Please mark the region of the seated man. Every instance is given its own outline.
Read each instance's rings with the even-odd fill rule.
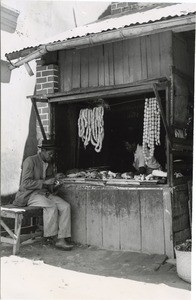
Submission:
[[[59,197],[52,194],[51,186],[54,186],[55,179],[53,170],[52,159],[54,155],[55,147],[53,143],[49,140],[44,140],[41,146],[37,146],[42,150],[37,154],[29,157],[24,160],[22,172],[21,183],[13,204],[19,206],[36,206],[43,207],[43,217],[44,233],[44,237],[55,237],[57,234],[57,240],[55,245],[59,248],[66,250],[71,250],[72,246],[64,239],[70,238],[71,234],[71,218],[70,205],[65,201]]]

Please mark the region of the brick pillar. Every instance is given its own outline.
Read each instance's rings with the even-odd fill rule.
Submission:
[[[37,61],[36,74],[36,95],[42,95],[53,94],[58,91],[59,85],[59,79],[58,66],[54,64],[46,65],[42,65],[43,63],[42,59]],[[38,109],[44,129],[46,133],[47,138],[50,137],[50,130],[51,124],[50,115],[50,105],[47,105],[49,104],[43,102],[39,102],[38,104],[37,102]],[[40,128],[38,122],[37,123],[37,137],[38,143],[43,139]]]

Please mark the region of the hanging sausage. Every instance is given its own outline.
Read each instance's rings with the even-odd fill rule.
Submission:
[[[143,134],[143,150],[144,156],[146,161],[152,158],[154,154],[155,144],[160,146],[160,112],[158,104],[156,98],[146,98],[145,101],[144,113]]]
[[[104,110],[103,106],[99,106],[92,109],[85,108],[87,109],[81,109],[80,112],[78,120],[78,134],[81,139],[82,139],[85,148],[91,141],[91,143],[95,148],[95,152],[100,152],[102,148],[102,145],[104,137],[104,118],[103,120],[104,114]]]

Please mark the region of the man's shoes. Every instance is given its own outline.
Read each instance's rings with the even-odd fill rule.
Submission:
[[[63,241],[57,241],[55,245],[56,247],[62,250],[69,251],[73,248],[73,245],[68,244],[66,241],[62,242]]]
[[[43,244],[46,245],[54,245],[55,243],[55,241],[53,237],[44,237],[43,240]]]

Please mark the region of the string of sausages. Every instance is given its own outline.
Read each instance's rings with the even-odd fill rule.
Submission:
[[[100,152],[102,148],[102,145],[104,137],[104,118],[103,120],[104,114],[104,110],[103,106],[99,106],[92,109],[85,108],[87,109],[81,109],[79,114],[78,123],[78,134],[81,139],[82,139],[85,148],[91,141],[91,143],[95,148],[95,152]]]
[[[143,134],[143,150],[144,156],[146,161],[153,157],[154,153],[155,145],[160,145],[160,111],[156,98],[146,98],[145,101],[144,113]]]

